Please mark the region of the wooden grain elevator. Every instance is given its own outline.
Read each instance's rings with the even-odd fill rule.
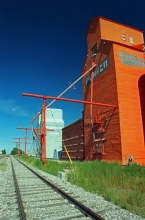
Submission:
[[[117,108],[108,107],[106,106],[84,105],[84,159],[88,160],[97,158],[101,160],[111,161],[118,160],[121,164],[126,165],[130,160],[141,165],[145,165],[145,63],[144,46],[143,31],[112,21],[102,17],[97,17],[92,19],[91,18],[87,33],[87,44],[88,54],[83,69],[82,74],[88,70],[92,65],[96,64],[96,67],[87,76],[83,77],[82,83],[83,85],[83,100],[107,104],[117,105]]]

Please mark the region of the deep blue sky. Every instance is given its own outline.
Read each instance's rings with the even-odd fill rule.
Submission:
[[[0,150],[5,148],[9,154],[15,145],[13,137],[24,137],[25,131],[16,130],[16,127],[30,127],[30,121],[37,113],[41,109],[42,101],[41,99],[22,97],[22,92],[54,96],[58,96],[65,89],[80,76],[87,53],[87,49],[86,32],[91,18],[98,16],[102,16],[107,18],[136,28],[145,31],[145,0],[109,0],[98,1],[96,0],[8,0],[0,0],[0,73],[1,79],[0,88]],[[63,118],[66,126],[81,117],[82,105],[57,101],[51,107],[63,109]],[[81,82],[78,82],[74,89],[69,90],[63,97],[78,99],[82,99],[82,91]],[[31,131],[28,136],[31,137]],[[48,99],[47,104],[50,102]]]

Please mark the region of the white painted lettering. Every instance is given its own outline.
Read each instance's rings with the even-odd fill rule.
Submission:
[[[100,66],[100,72],[102,72],[103,71],[102,64]]]

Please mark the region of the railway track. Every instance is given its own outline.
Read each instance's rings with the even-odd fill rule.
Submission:
[[[32,169],[27,167],[12,157],[10,158],[3,158],[7,165],[2,172],[0,169],[0,220],[10,220],[25,219],[29,220],[38,219],[57,220],[74,219],[83,220],[92,219],[99,220],[97,219],[116,220],[120,219],[125,220],[142,220],[142,218],[133,214],[114,205],[102,199],[102,202],[100,197],[94,195],[94,201],[90,203],[89,193],[86,197],[81,190],[77,191],[77,187],[75,190],[70,189],[73,187],[66,188],[68,187],[64,184],[61,184],[61,180],[55,176],[55,180],[42,171],[39,170],[35,171]]]
[[[103,220],[103,218],[96,213],[79,202],[72,196],[70,192],[65,192],[61,189],[55,186],[55,185],[44,178],[31,169],[29,169],[21,163],[15,159],[11,158],[11,165],[12,166],[11,173],[9,173],[11,181],[9,182],[11,185],[11,190],[7,193],[5,193],[5,197],[11,200],[12,197],[15,213],[16,214],[8,216],[4,216],[0,219],[25,219],[29,220],[36,219],[48,219],[52,220],[57,219],[92,219]]]
[[[6,156],[0,156],[0,159],[2,159]]]

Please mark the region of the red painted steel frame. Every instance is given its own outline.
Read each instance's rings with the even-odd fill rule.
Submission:
[[[26,131],[25,136],[25,140],[24,144],[25,142],[24,149],[24,159],[26,159],[26,139],[28,139],[27,136],[27,130],[31,130],[31,128],[23,128],[19,127],[21,128],[15,128],[18,129],[25,130]]]
[[[18,149],[17,145],[21,145],[19,144],[23,142],[12,142],[18,144],[16,145],[17,151],[18,156],[19,154],[19,147]]]
[[[43,129],[43,137],[44,145],[42,146],[44,146],[43,150],[44,156],[44,166],[46,166],[46,98],[44,98],[43,112],[44,116]]]
[[[12,138],[14,139],[18,139],[18,146],[19,144],[18,152],[18,156],[20,156],[20,139],[22,138]]]
[[[12,138],[14,139],[18,139],[18,142],[16,143],[19,143],[18,156],[20,156],[20,143],[23,143],[22,142],[20,142],[20,139],[24,139],[27,140],[24,138]],[[31,140],[31,138],[28,138],[26,139],[28,139]],[[25,140],[25,142],[24,143],[26,143],[27,144]],[[25,148],[24,147],[24,149],[25,149]]]
[[[57,97],[59,98],[60,97],[67,91],[71,88],[73,87],[71,86],[73,86],[82,78],[97,66],[96,65],[95,63],[92,63],[93,66],[82,75],[74,82],[66,89]],[[31,120],[31,124],[33,124],[33,121],[42,113],[40,112]],[[47,108],[51,106],[50,105],[54,103],[56,100],[55,98],[51,103],[48,103],[50,104],[46,106]]]
[[[50,96],[38,95],[34,94],[22,93],[22,96],[34,97],[39,98],[43,98],[44,102],[43,106],[42,107],[43,124],[43,131],[41,135],[41,142],[42,144],[41,149],[42,147],[41,152],[41,157],[43,157],[43,165],[46,166],[46,99],[53,99],[57,100],[73,102],[78,103],[89,104],[94,105],[105,106],[110,107],[117,108],[117,105],[104,104],[100,103],[96,103],[91,101],[92,102],[77,100],[65,98],[56,97]],[[38,113],[32,120],[36,119],[39,115]]]
[[[38,95],[32,94],[22,93],[23,96],[35,97],[39,98],[48,99],[52,99],[64,101],[74,102],[76,103],[89,104],[101,106],[112,107],[112,108],[116,108],[118,107],[117,105],[105,104],[101,103],[91,102],[79,100],[64,98],[60,98],[52,96],[48,96]]]
[[[46,126],[46,98],[47,100],[46,96],[41,96],[41,97],[38,95],[34,95],[23,93],[21,94],[24,96],[34,97],[39,98],[43,98],[44,104],[43,102],[42,109],[42,114],[43,118],[42,116],[43,123],[42,127],[41,140],[41,145],[42,143],[41,148],[41,158],[43,162],[43,165],[46,166],[46,129],[47,131]]]

